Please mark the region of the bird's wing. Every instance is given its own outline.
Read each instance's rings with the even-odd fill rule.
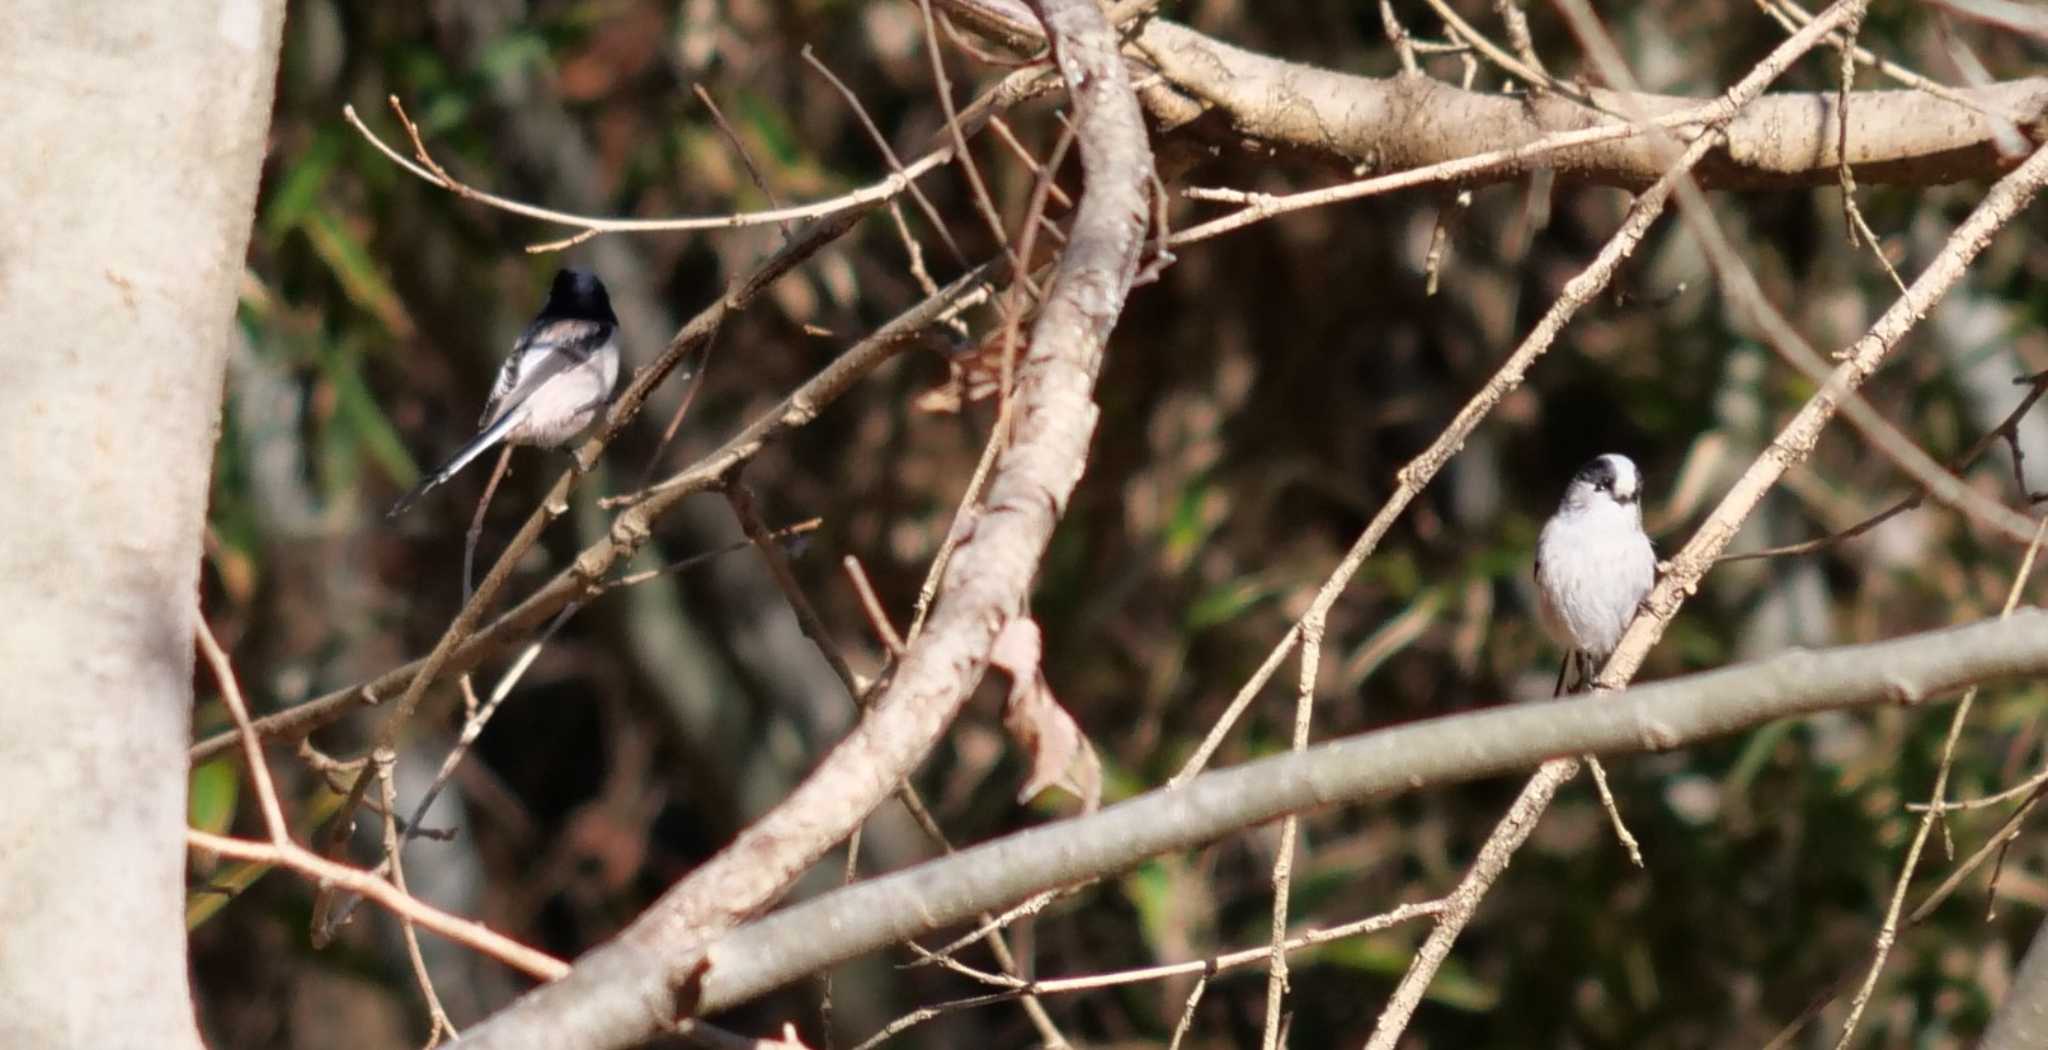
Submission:
[[[586,362],[602,347],[609,335],[609,326],[599,322],[580,320],[559,320],[537,323],[527,329],[500,370],[478,425],[488,427],[528,399],[534,392],[551,379]]]

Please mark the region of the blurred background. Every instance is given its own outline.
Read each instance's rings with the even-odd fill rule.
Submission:
[[[553,255],[523,249],[571,233],[469,203],[399,170],[342,120],[345,103],[403,149],[386,95],[401,97],[440,162],[475,186],[552,208],[598,215],[710,215],[770,205],[691,87],[715,98],[781,203],[816,201],[881,179],[890,167],[803,48],[847,81],[901,156],[919,156],[943,125],[919,7],[901,0],[499,0],[413,4],[294,1],[223,419],[203,602],[260,714],[369,678],[429,649],[460,605],[462,538],[489,469],[480,463],[396,522],[383,509],[468,437],[495,370],[559,265],[589,266],[609,284],[633,363],[649,361],[683,322],[782,240],[778,228],[598,238]],[[1178,768],[1392,488],[1394,472],[1438,432],[1621,221],[1625,191],[1559,184],[1547,200],[1521,183],[1482,188],[1453,228],[1435,296],[1423,264],[1445,195],[1413,192],[1303,213],[1196,245],[1132,297],[1107,353],[1092,462],[1045,559],[1034,598],[1050,684],[1098,749],[1110,801],[1161,784]],[[1650,868],[1630,867],[1585,782],[1569,785],[1454,951],[1409,1032],[1416,1047],[1758,1046],[1864,963],[1948,726],[1947,709],[1824,716],[1610,767]],[[786,792],[853,721],[852,704],[752,549],[610,594],[565,626],[496,717],[428,821],[459,833],[410,847],[406,869],[419,895],[565,958],[601,942]],[[1698,250],[1667,215],[1605,297],[1588,308],[1398,525],[1330,613],[1313,735],[1319,739],[1548,693],[1558,656],[1533,621],[1529,549],[1572,472],[1594,453],[1625,451],[1645,470],[1647,523],[1668,555],[1812,388],[1733,319]],[[794,568],[854,668],[878,670],[883,652],[839,563],[855,555],[902,627],[994,420],[989,401],[947,414],[917,404],[948,367],[925,347],[894,360],[745,470],[770,525],[822,518]],[[922,293],[895,223],[879,212],[723,326],[690,380],[672,379],[512,580],[520,597],[604,532],[595,498],[691,463]],[[1818,554],[1731,564],[1712,573],[1651,657],[1642,678],[1668,677],[1794,646],[1870,640],[1996,613],[2021,552],[1937,509],[1920,509]],[[276,873],[195,911],[193,963],[208,1042],[219,1047],[416,1047],[429,1026],[392,922],[366,907],[324,951],[308,946],[311,887]],[[2006,232],[1866,390],[1881,411],[1946,462],[2003,419],[2026,391],[2012,379],[2048,368],[2048,246],[2037,211]],[[1096,973],[1265,943],[1276,827],[1145,864],[1053,907],[1027,933],[1040,977]],[[2023,835],[1989,898],[1983,874],[1900,942],[1862,1030],[1867,1046],[1960,1047],[1980,1029],[2048,901],[2042,837]],[[1332,925],[1447,891],[1520,785],[1510,777],[1315,815],[1305,823],[1292,907],[1297,927]],[[1869,251],[1849,247],[1838,189],[1712,196],[1769,295],[1823,352],[1847,345],[1897,294]],[[1752,6],[1643,1],[1603,11],[1643,83],[1668,94],[1717,94],[1784,36]],[[1001,679],[986,686],[917,780],[953,841],[968,844],[1074,812],[1069,795],[1015,802],[1028,768],[1001,730]],[[978,989],[899,950],[836,971],[828,1019],[811,981],[714,1020],[757,1035],[794,1022],[811,1046],[852,1045],[908,1009]],[[1375,3],[1175,0],[1161,12],[1236,45],[1351,73],[1395,73]],[[1362,1041],[1426,927],[1415,924],[1298,953],[1292,966],[1292,1046]],[[1837,426],[1744,530],[1739,550],[1805,540],[1852,525],[1911,491],[1889,465]],[[2039,686],[1991,692],[1962,735],[1951,795],[1971,797],[2022,779],[2040,763]],[[1165,1045],[1193,982],[1164,981],[1047,1000],[1068,1038],[1104,1046]],[[1864,186],[1859,199],[1886,252],[1910,279],[1983,192],[1982,183],[1927,189]],[[997,251],[956,168],[922,182],[960,255],[907,200],[901,212],[940,284]],[[1962,81],[1936,8],[1884,2],[1863,25],[1863,44],[1941,81]],[[496,964],[422,934],[436,986],[458,1026],[484,1016],[528,985]],[[1255,1042],[1265,1006],[1262,967],[1211,982],[1186,1045],[1223,1048]],[[948,1013],[890,1045],[1028,1047],[1040,1036],[1014,1004]],[[711,493],[662,519],[641,568],[720,548],[741,537],[725,499]],[[1339,182],[1344,174],[1224,150],[1176,183],[1281,192]],[[522,449],[485,522],[479,560],[488,567],[566,460]],[[1218,766],[1286,749],[1293,708],[1291,662],[1223,745]],[[445,695],[404,741],[398,783],[408,809],[453,743],[461,709]],[[193,770],[195,824],[259,831],[237,759]],[[859,870],[890,871],[934,854],[894,802],[869,823]],[[1999,79],[2040,72],[2040,45],[1962,21],[1950,28]],[[1029,202],[1033,176],[993,137],[973,149],[1012,229]],[[279,749],[272,759],[295,815],[334,805],[319,777]],[[1023,147],[1044,158],[1061,130],[1053,103],[1037,102],[1009,118]],[[1583,65],[1552,11],[1535,6],[1536,48],[1561,77]],[[940,36],[957,102],[1004,74]],[[1994,498],[2017,504],[2011,451],[1995,446],[1966,476]],[[314,735],[335,756],[366,748],[375,719],[359,715]],[[2048,418],[2020,427],[2030,483],[2048,489]],[[1776,89],[1832,91],[1837,60],[1817,51]],[[1967,855],[2007,812],[1962,813],[1945,833]],[[210,679],[201,681],[200,733],[229,724]],[[1840,1003],[1790,1045],[1833,1045]],[[1426,6],[1396,0],[1411,32],[1442,38]],[[673,444],[658,437],[692,383],[699,390]],[[803,898],[838,883],[836,856],[797,888]],[[1462,0],[1464,16],[1500,39],[1491,4]],[[350,859],[373,864],[377,838],[366,820]],[[1176,225],[1217,213],[1175,196]],[[1948,870],[1936,844],[1920,886]],[[1454,55],[1425,70],[1456,83]]]

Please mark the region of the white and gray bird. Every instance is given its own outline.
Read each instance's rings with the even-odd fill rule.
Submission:
[[[399,516],[428,491],[451,478],[467,464],[502,441],[509,444],[554,448],[569,444],[600,420],[616,386],[621,366],[617,335],[618,324],[604,285],[594,274],[574,268],[557,272],[544,305],[515,344],[499,372],[479,424],[481,431],[447,461],[394,504],[387,516]]]
[[[1575,474],[1556,513],[1547,521],[1538,539],[1534,571],[1539,595],[1539,614],[1546,631],[1566,652],[1556,691],[1565,692],[1570,668],[1578,666],[1573,690],[1585,686],[1616,647],[1624,631],[1655,582],[1657,558],[1641,524],[1641,478],[1636,466],[1627,456],[1611,453],[1596,457]]]

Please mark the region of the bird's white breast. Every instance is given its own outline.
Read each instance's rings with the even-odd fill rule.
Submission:
[[[1547,630],[1561,646],[1588,652],[1600,659],[1611,653],[1654,581],[1656,557],[1634,509],[1604,500],[1574,511],[1562,512],[1545,526],[1538,543],[1538,579],[1541,617]]]

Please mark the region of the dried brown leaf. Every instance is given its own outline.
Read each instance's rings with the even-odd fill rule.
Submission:
[[[1057,701],[1041,668],[1042,634],[1036,622],[1027,616],[1011,620],[991,649],[990,664],[1012,677],[1003,718],[1004,725],[1017,745],[1031,757],[1032,771],[1019,796],[1019,802],[1027,802],[1049,787],[1059,786],[1081,799],[1084,813],[1098,809],[1101,797],[1101,769],[1095,751],[1072,716]]]

